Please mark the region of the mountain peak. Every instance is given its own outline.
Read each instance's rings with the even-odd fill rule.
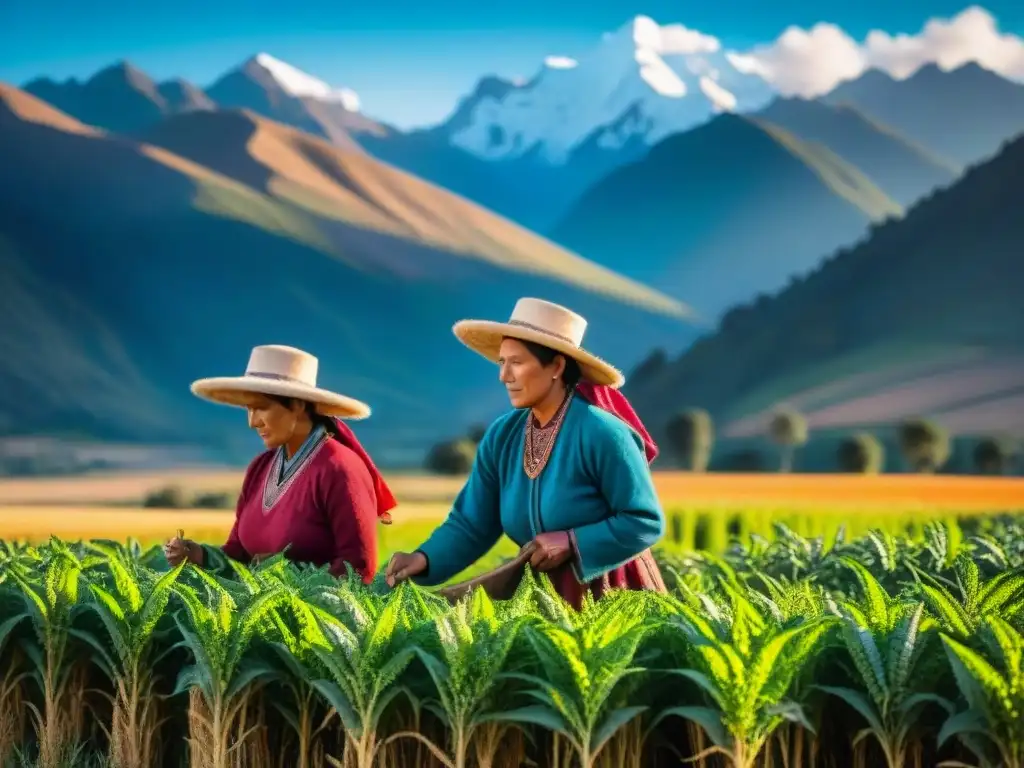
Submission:
[[[650,41],[659,35],[661,27],[654,19],[649,16],[642,14],[638,14],[620,26],[615,35],[622,35],[628,37],[638,44],[643,44],[644,41]]]
[[[996,82],[1006,79],[975,61],[969,61],[959,65],[946,68],[934,62],[930,62],[922,66],[907,79],[919,82],[942,84],[952,78],[964,83],[973,82]]]
[[[211,110],[216,108],[215,104],[202,89],[182,78],[174,78],[157,84],[157,90],[166,101],[168,105],[174,112],[187,111],[194,109]]]
[[[307,97],[320,101],[339,104],[349,112],[359,112],[360,102],[358,95],[350,89],[345,88],[337,89],[325,82],[265,52],[260,52],[245,62],[240,69],[244,70],[254,66],[266,72],[280,88],[288,94],[295,97]]]
[[[514,81],[492,74],[481,77],[474,90],[469,98],[473,99],[492,98],[500,101],[509,93],[519,87]]]
[[[154,84],[152,78],[142,70],[137,67],[130,62],[122,59],[98,71],[87,81],[87,85],[96,86],[109,86],[126,83],[133,87],[148,93],[154,91]]]
[[[464,101],[457,112],[442,127],[456,147],[486,159],[522,158],[534,152],[555,165],[567,162],[571,154],[585,144],[612,152],[627,144],[653,145],[668,135],[694,127],[721,112],[754,110],[767,103],[774,91],[762,78],[738,71],[721,50],[720,40],[679,24],[661,25],[650,16],[638,15],[603,36],[595,46],[578,57],[548,56],[538,74],[526,85],[498,98]]]
[[[718,53],[722,47],[720,41],[715,37],[687,27],[680,23],[662,25],[650,16],[639,14],[627,21],[614,32],[606,33],[602,39],[604,44],[626,41],[636,50],[647,50],[660,55],[685,55]]]

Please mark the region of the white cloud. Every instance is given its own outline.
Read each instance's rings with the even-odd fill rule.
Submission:
[[[717,38],[686,27],[681,24],[671,24],[660,27],[660,45],[658,52],[664,55],[704,53],[716,53],[720,48],[720,42]]]
[[[883,32],[873,31],[868,35],[865,43],[872,63],[898,78],[907,77],[924,64],[935,63],[944,69],[952,69],[972,61],[1012,79],[1024,80],[1024,40],[1014,35],[1000,33],[995,19],[985,9],[975,6],[965,10],[952,20],[933,19],[926,23],[921,33],[915,36],[903,35],[891,36]]]
[[[727,58],[734,67],[743,73],[759,75],[774,86],[784,95],[816,96],[829,91],[838,81],[856,77],[864,70],[866,62],[864,53],[854,40],[834,24],[818,23],[808,31],[795,27],[788,27],[773,44],[757,47],[745,54],[727,53]]]
[[[717,52],[722,46],[717,38],[686,27],[681,24],[660,25],[652,18],[639,14],[614,35],[606,33],[603,39],[609,40],[625,32],[630,36],[637,49],[645,49],[661,55],[680,55]]]
[[[740,71],[761,76],[786,96],[816,97],[829,91],[841,81],[856,78],[868,67],[877,67],[897,78],[907,78],[923,65],[934,63],[944,69],[952,69],[973,61],[1010,79],[1024,80],[1024,40],[1014,35],[1000,33],[994,17],[982,8],[973,5],[951,19],[930,19],[916,35],[893,35],[877,30],[871,31],[860,44],[835,25],[821,22],[808,30],[790,26],[773,44],[758,46],[744,53],[728,52],[728,60]]]

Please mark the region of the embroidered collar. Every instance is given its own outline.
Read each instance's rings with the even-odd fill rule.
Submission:
[[[282,482],[286,476],[292,473],[296,467],[300,465],[305,456],[310,452],[326,431],[323,425],[315,425],[310,433],[290,459],[286,455],[285,447],[281,446],[278,450],[282,457],[282,461],[281,474],[278,479],[278,483]]]
[[[275,453],[274,459],[266,475],[262,503],[263,515],[267,515],[309,465],[329,438],[325,429],[318,425],[313,430],[291,459],[286,459],[284,447],[279,448]]]
[[[569,392],[550,421],[544,426],[536,425],[532,411],[527,414],[524,443],[523,467],[526,474],[530,479],[536,479],[544,469],[551,455],[555,440],[563,424],[570,405],[575,395],[575,390]]]

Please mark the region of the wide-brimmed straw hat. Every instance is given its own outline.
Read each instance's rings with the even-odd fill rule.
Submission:
[[[497,362],[502,339],[508,337],[537,343],[573,359],[579,364],[583,378],[594,383],[619,388],[625,381],[623,374],[607,362],[583,349],[581,344],[588,324],[583,317],[563,306],[535,298],[523,298],[518,300],[508,321],[464,320],[453,325],[453,332],[463,344],[493,362]]]
[[[293,398],[314,403],[319,413],[343,419],[364,419],[370,415],[371,408],[361,401],[317,387],[318,358],[297,348],[280,345],[260,345],[252,349],[245,374],[241,376],[206,378],[192,382],[191,391],[199,397],[222,404],[244,407],[251,403],[256,395],[273,395]]]

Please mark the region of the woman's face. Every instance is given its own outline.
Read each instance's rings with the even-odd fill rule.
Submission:
[[[250,428],[256,431],[268,449],[274,449],[285,444],[293,437],[303,410],[301,403],[297,403],[290,407],[268,397],[259,395],[247,406],[248,414],[248,421]]]
[[[505,386],[513,408],[533,407],[549,395],[564,370],[565,364],[564,359],[559,356],[547,366],[543,365],[521,341],[508,338],[501,343],[498,361],[501,381]]]

